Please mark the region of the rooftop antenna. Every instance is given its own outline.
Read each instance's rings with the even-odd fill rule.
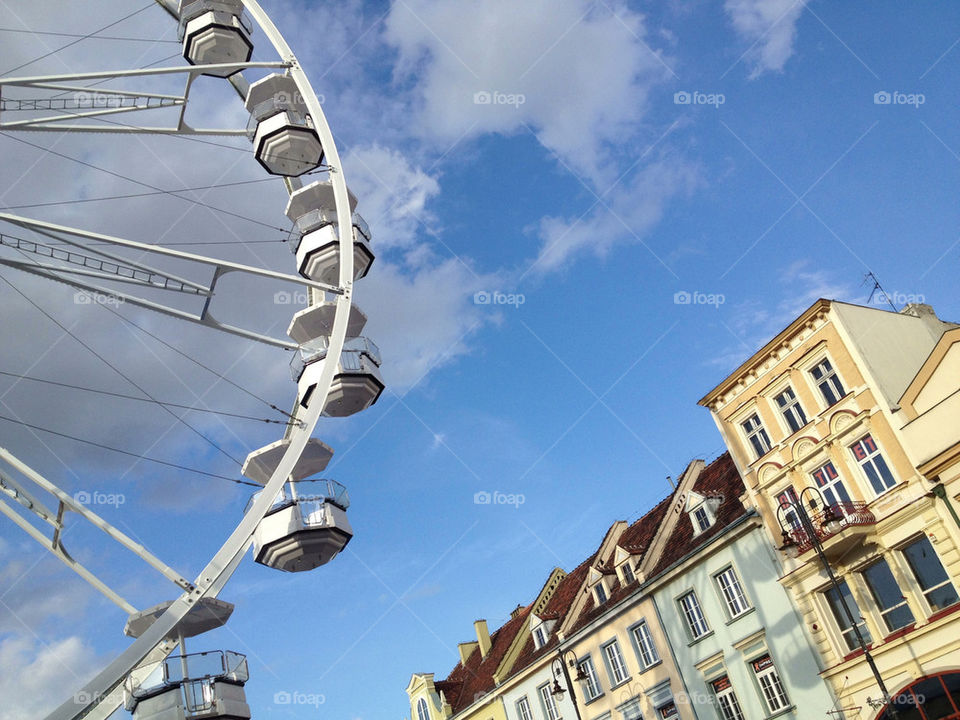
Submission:
[[[867,302],[872,303],[874,297],[877,292],[881,293],[886,301],[895,312],[900,312],[888,294],[882,287],[879,281],[876,277],[874,273],[871,271],[864,276],[864,280],[862,284],[866,284],[869,279],[873,282],[873,286]]]
[[[676,485],[672,477],[673,476],[668,475],[666,478],[667,482],[670,484],[671,488],[675,491],[676,489]]]

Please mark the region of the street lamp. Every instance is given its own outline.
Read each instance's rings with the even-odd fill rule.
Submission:
[[[777,511],[777,519],[782,531],[783,544],[780,549],[793,559],[800,555],[800,546],[790,533],[788,526],[795,527],[794,523],[787,519],[787,514],[792,511],[816,553],[828,577],[846,616],[851,625],[858,643],[882,694],[883,704],[889,708],[888,717],[896,717],[898,713],[892,704],[890,695],[843,593],[837,579],[824,552],[819,533],[804,504],[805,496],[810,509],[816,514],[820,506],[824,507],[821,527],[827,534],[834,535],[842,529],[843,515],[837,512],[836,508],[827,504],[818,488],[805,487],[791,499],[788,495],[785,500],[780,502]]]
[[[580,713],[576,698],[576,694],[567,666],[577,669],[574,678],[578,683],[589,679],[581,666],[577,654],[572,650],[562,651],[552,660],[551,669],[554,679],[550,693],[562,701],[565,690],[560,683],[561,676],[571,695],[571,700],[578,718],[580,720]]]

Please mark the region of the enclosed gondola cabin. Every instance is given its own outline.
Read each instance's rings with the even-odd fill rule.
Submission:
[[[256,562],[272,568],[288,572],[308,571],[330,562],[347,544],[353,535],[346,513],[349,503],[349,497],[343,485],[334,481],[325,479],[286,483],[267,513],[254,532],[254,558]],[[250,505],[257,499],[259,492],[251,498]]]
[[[252,28],[244,13],[243,3],[238,0],[181,0],[179,7],[179,38],[183,44],[183,56],[191,65],[206,65],[248,62],[252,56],[253,46],[251,39]],[[203,74],[226,78],[242,68],[208,69]]]
[[[295,226],[290,249],[296,254],[298,271],[305,278],[332,285],[339,285],[340,261],[340,241],[335,202],[331,182],[319,181],[310,184],[293,193],[287,207],[286,213]],[[352,216],[354,281],[366,275],[375,257],[370,247],[371,233],[365,221],[355,211],[356,199],[351,192],[349,197]]]
[[[328,417],[345,417],[365,410],[376,402],[385,387],[380,370],[381,358],[379,348],[367,338],[357,337],[345,341],[322,414]],[[314,399],[314,392],[324,365],[327,360],[328,338],[321,337],[301,345],[291,361],[291,375],[298,384],[299,404],[306,409]]]
[[[318,168],[323,163],[324,151],[308,109],[293,79],[289,75],[273,74],[251,84],[246,99],[246,108],[251,114],[247,130],[248,136],[253,143],[256,158],[268,173],[282,176],[295,177]]]
[[[160,662],[139,669],[128,677],[124,686],[124,708],[132,713],[134,720],[184,720],[188,718],[200,720],[250,720],[251,712],[246,700],[244,686],[249,677],[245,655],[228,651],[211,652],[171,656]]]

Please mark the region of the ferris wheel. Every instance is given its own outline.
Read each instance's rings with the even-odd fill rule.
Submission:
[[[289,243],[295,258],[290,272],[282,272],[12,213],[0,212],[0,273],[15,270],[187,322],[291,351],[295,397],[282,437],[248,455],[240,470],[250,483],[262,486],[251,498],[241,519],[197,577],[189,580],[33,468],[11,448],[0,448],[0,512],[128,614],[124,631],[133,640],[109,665],[48,715],[48,720],[103,720],[123,706],[139,720],[169,720],[195,717],[245,720],[251,716],[242,687],[248,678],[246,659],[239,653],[208,648],[187,654],[186,641],[226,623],[234,606],[217,598],[251,546],[255,562],[286,572],[310,571],[332,560],[352,538],[346,488],[321,476],[334,451],[313,435],[320,417],[350,417],[374,404],[384,389],[379,348],[362,334],[367,317],[352,302],[354,282],[365,276],[374,259],[368,226],[355,211],[357,200],[347,186],[334,138],[308,77],[280,32],[256,0],[155,0],[176,27],[184,61],[143,68],[90,68],[80,72],[0,78],[0,132],[61,134],[165,135],[199,139],[247,137],[264,172],[283,179],[289,198],[284,212],[293,225]],[[88,522],[173,583],[177,596],[145,609],[136,608],[69,553],[62,537],[69,522]],[[300,286],[308,301],[291,319],[284,339],[254,328],[217,320],[217,283],[226,275]],[[246,128],[207,127],[202,110],[211,106],[197,96],[198,79],[206,77],[232,88],[250,117]],[[206,272],[206,283],[168,269],[173,262]],[[277,56],[275,61],[252,61],[254,45]],[[169,125],[152,122],[162,112]],[[175,79],[183,91],[168,91]],[[185,309],[184,298],[198,306]]]

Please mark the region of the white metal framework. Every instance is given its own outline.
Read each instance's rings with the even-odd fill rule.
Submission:
[[[277,272],[0,212],[0,223],[52,239],[52,244],[0,232],[0,245],[17,250],[23,259],[0,258],[0,264],[230,333],[285,348],[296,348],[307,327],[323,328],[326,360],[317,364],[311,375],[311,402],[297,404],[282,441],[273,445],[270,462],[258,464],[262,488],[218,551],[194,580],[187,580],[3,448],[0,459],[12,472],[0,468],[0,511],[135,619],[137,638],[101,672],[49,715],[47,720],[105,720],[124,703],[124,686],[129,680],[160,666],[182,640],[198,608],[209,608],[236,569],[285,484],[299,472],[300,463],[316,455],[318,441],[311,437],[335,382],[346,337],[354,336],[365,317],[351,307],[354,279],[355,237],[352,198],[347,188],[338,150],[318,99],[299,61],[257,0],[223,0],[210,5],[233,4],[245,11],[254,29],[271,44],[281,60],[274,62],[236,62],[0,79],[0,131],[138,133],[208,136],[244,136],[247,129],[191,127],[184,120],[194,82],[201,74],[226,78],[244,101],[251,86],[243,71],[266,68],[289,77],[309,118],[309,128],[319,140],[335,207],[334,217],[339,230],[335,282],[323,283],[302,276]],[[94,525],[167,577],[182,591],[174,601],[140,612],[69,555],[60,540],[66,513],[72,512]],[[316,317],[308,324],[301,309],[291,327],[298,327],[297,343],[270,337],[250,329],[219,323],[210,312],[218,279],[229,272],[306,286]],[[103,246],[133,249],[213,270],[209,282],[199,282],[107,251]],[[143,90],[92,89],[88,82],[122,78],[129,81],[185,75],[185,87],[180,95]],[[158,292],[197,298],[202,308],[194,314],[133,293]],[[178,110],[178,121],[165,126],[110,122],[118,116],[138,118],[171,107]],[[39,531],[7,503],[8,498],[32,513],[53,530],[49,536]],[[155,0],[177,22],[189,2]],[[31,484],[57,498],[57,510],[46,507],[26,485]],[[51,98],[17,98],[15,91],[57,91]],[[131,287],[129,294],[93,283],[98,279]],[[285,184],[291,195],[303,186],[298,177],[285,177]],[[11,113],[26,110],[36,114],[28,119],[7,121]],[[217,617],[224,621],[230,610],[219,609]]]

